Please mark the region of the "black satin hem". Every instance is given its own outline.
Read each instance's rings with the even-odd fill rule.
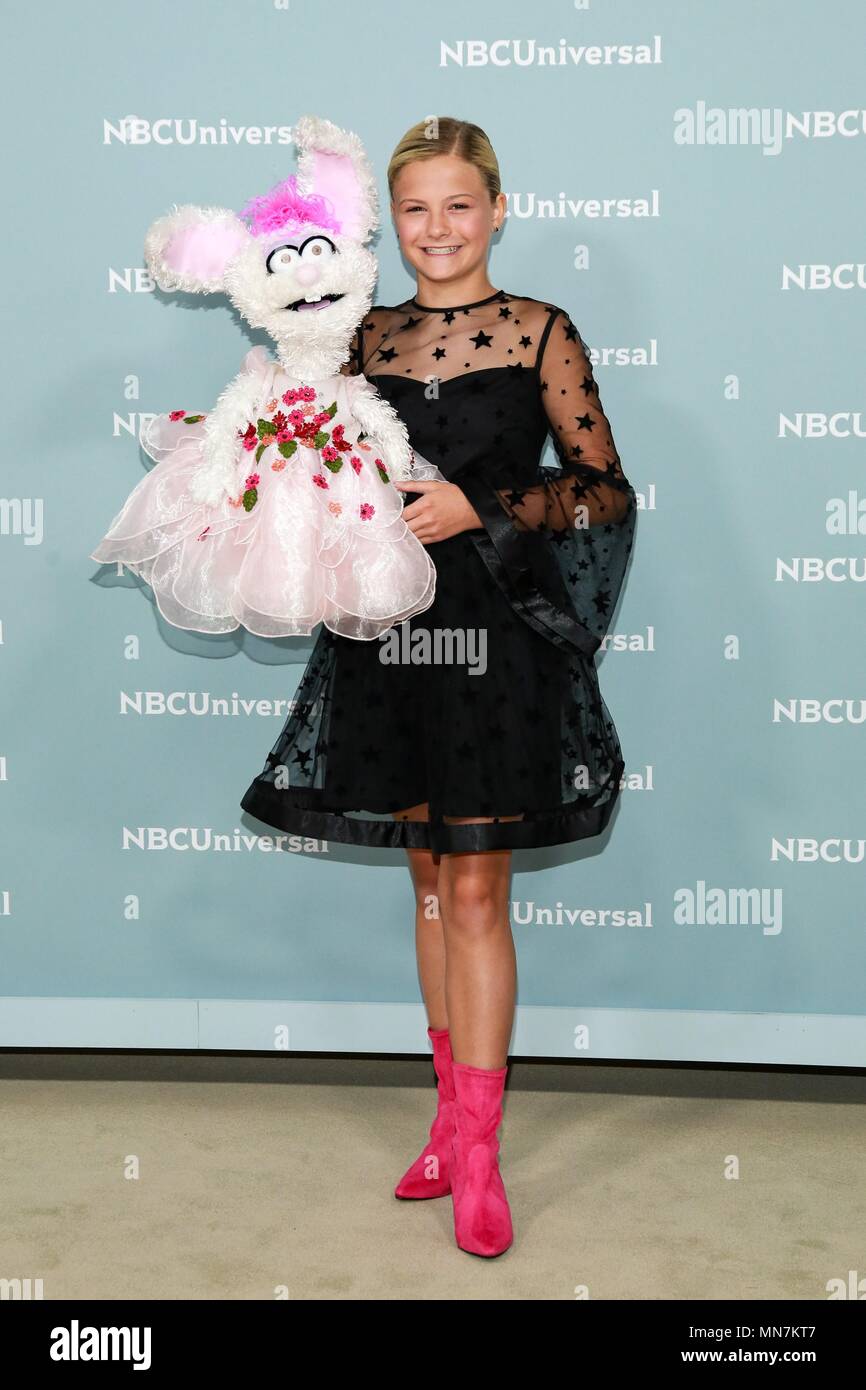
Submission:
[[[454,481],[471,503],[484,526],[484,531],[474,529],[467,532],[492,576],[509,600],[515,612],[537,631],[563,650],[576,651],[583,657],[593,657],[602,641],[579,622],[573,612],[559,569],[548,548],[552,541],[532,533],[518,531],[500,504],[494,491],[480,478],[473,476],[462,477],[458,475]]]
[[[444,823],[434,815],[433,822],[386,819],[378,821],[345,815],[346,808],[323,805],[323,793],[317,790],[292,788],[276,790],[268,780],[254,779],[240,801],[241,808],[257,819],[285,833],[375,848],[425,849],[437,854],[535,848],[583,840],[603,833],[618,800],[625,762],[618,760],[609,782],[610,794],[603,802],[571,808],[561,806],[548,812],[532,812],[522,820],[463,824]],[[427,798],[423,796],[407,804],[419,804]]]

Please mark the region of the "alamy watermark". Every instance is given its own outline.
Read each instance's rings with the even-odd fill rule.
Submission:
[[[487,628],[420,628],[410,631],[408,619],[398,625],[389,629],[378,638],[380,645],[379,660],[385,664],[466,665],[471,676],[485,674],[487,667]]]

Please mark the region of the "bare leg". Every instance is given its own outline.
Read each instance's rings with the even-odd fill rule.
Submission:
[[[427,850],[410,849],[406,851],[416,899],[415,924],[415,940],[419,979],[427,1013],[429,1027],[434,1030],[448,1027],[445,993],[445,945],[438,899],[438,869],[441,857]],[[395,819],[429,820],[428,806],[426,802],[395,815]]]
[[[416,900],[415,934],[419,976],[430,1028],[449,1028],[453,1060],[485,1068],[500,1068],[506,1064],[512,1026],[516,989],[516,958],[509,916],[511,851],[505,850],[445,854],[444,858],[424,850],[407,850]],[[426,802],[396,814],[394,819],[429,820],[429,806]],[[444,817],[449,823],[488,823],[492,818],[468,817]],[[522,816],[504,816],[500,820],[519,820]]]
[[[445,997],[453,1058],[458,1063],[494,1070],[506,1065],[513,1020],[516,990],[516,958],[509,916],[511,850],[481,852],[449,853],[442,857],[438,873],[438,889],[446,955]],[[480,818],[449,818],[454,823],[477,822]]]

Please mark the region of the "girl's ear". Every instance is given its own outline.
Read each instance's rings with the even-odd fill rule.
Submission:
[[[156,220],[147,231],[145,239],[145,259],[149,272],[160,289],[167,291],[177,289],[194,293],[214,293],[224,290],[225,271],[228,265],[250,240],[250,232],[230,209],[182,205]]]
[[[317,194],[328,199],[340,223],[343,234],[363,244],[378,225],[378,192],[374,174],[359,137],[353,132],[344,130],[325,119],[309,115],[300,118],[293,129],[293,138],[298,150],[298,190],[306,195]]]

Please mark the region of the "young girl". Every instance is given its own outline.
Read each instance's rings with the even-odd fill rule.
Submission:
[[[617,732],[599,691],[594,656],[609,626],[622,584],[636,519],[636,496],[622,469],[583,339],[566,311],[549,302],[494,287],[486,269],[490,242],[506,216],[497,160],[485,133],[473,123],[441,118],[414,126],[402,137],[387,168],[392,212],[401,252],[416,272],[416,294],[398,305],[372,307],[356,333],[345,373],[366,375],[404,419],[412,446],[438,466],[447,481],[407,481],[404,518],[433,560],[438,578],[432,606],[376,641],[359,642],[322,629],[298,689],[294,711],[240,805],[257,818],[282,830],[375,847],[405,847],[416,897],[415,942],[438,1084],[438,1106],[425,1147],[395,1188],[398,1198],[452,1196],[456,1242],[464,1251],[491,1257],[513,1242],[511,1215],[499,1168],[497,1136],[515,1001],[515,953],[509,918],[511,849],[576,841],[602,832],[617,800],[624,764]],[[540,454],[549,432],[560,462],[556,470],[540,467]]]

